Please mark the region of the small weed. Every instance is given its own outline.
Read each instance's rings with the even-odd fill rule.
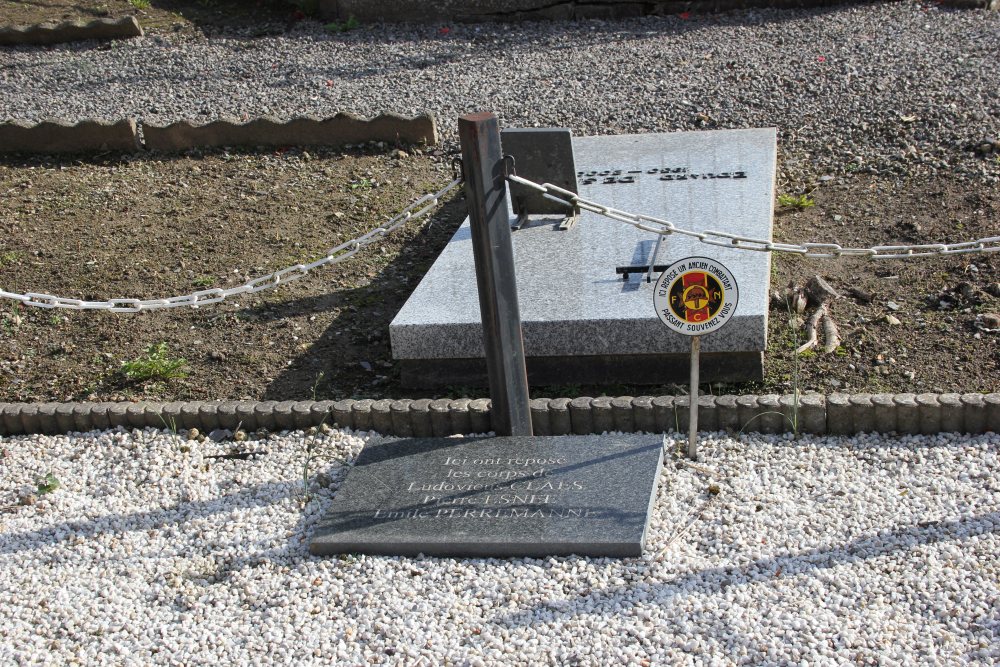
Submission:
[[[313,481],[320,482],[319,475],[314,481],[312,472],[314,462],[324,459],[328,461],[342,461],[341,456],[320,437],[307,439],[302,468],[303,489],[304,491],[303,504],[307,505],[313,497],[311,490]],[[308,432],[318,435],[330,433],[330,429],[326,424],[327,420],[332,417],[332,413],[327,412],[319,424]]]
[[[51,473],[47,473],[44,478],[39,478],[36,482],[36,486],[38,495],[44,495],[52,492],[56,490],[60,487],[60,483],[56,477]]]
[[[319,385],[323,378],[326,372],[320,371],[317,376],[312,386],[311,392],[313,401],[318,401],[317,397],[318,389]]]
[[[149,380],[165,380],[186,377],[188,373],[181,368],[188,362],[182,358],[169,358],[166,343],[163,342],[157,345],[152,345],[147,348],[144,356],[122,364],[122,372],[128,379],[141,382]]]
[[[56,315],[50,315],[48,321],[50,325],[54,326],[58,326],[62,321],[60,316]]]
[[[349,185],[349,188],[353,191],[370,191],[373,187],[373,183],[370,179],[366,178],[362,178],[356,181],[352,181]]]
[[[171,416],[167,419],[166,419],[161,415],[157,416],[164,425],[164,428],[174,435],[177,435],[178,429],[177,423],[175,417]]]
[[[342,22],[332,22],[325,25],[327,31],[335,33],[341,33],[356,29],[361,25],[357,18],[353,15],[350,15],[346,21]]]
[[[214,283],[214,279],[211,277],[205,276],[196,277],[192,282],[193,285],[199,287],[206,287],[211,285]]]
[[[814,356],[815,352],[810,349],[798,354],[795,350],[800,346],[799,337],[799,330],[792,325],[793,315],[789,304],[788,309],[788,325],[785,332],[791,343],[792,371],[790,379],[792,385],[793,397],[791,416],[781,411],[768,411],[759,413],[743,424],[736,437],[741,437],[743,433],[750,425],[754,421],[767,415],[774,414],[780,415],[784,421],[788,423],[792,430],[794,439],[798,439],[800,430],[801,371],[801,359],[805,357]]]
[[[129,0],[130,4],[135,8],[141,10],[149,9],[151,4],[150,0]]]
[[[23,254],[17,251],[11,251],[0,254],[0,267],[6,265],[15,264],[22,258]]]
[[[800,210],[815,206],[815,201],[806,194],[796,196],[787,194],[782,194],[778,196],[778,204],[783,207],[795,208]]]

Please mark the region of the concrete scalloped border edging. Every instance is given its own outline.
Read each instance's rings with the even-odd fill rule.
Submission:
[[[373,141],[401,141],[414,144],[423,143],[430,145],[437,143],[437,131],[433,116],[427,114],[409,118],[396,114],[388,113],[369,119],[347,113],[338,113],[331,118],[321,119],[309,116],[294,118],[284,122],[265,116],[242,123],[230,120],[218,120],[203,124],[195,124],[188,121],[179,121],[166,126],[142,124],[146,149],[165,151],[177,151],[195,147],[251,145],[281,146],[296,145],[327,145]]]
[[[83,432],[118,427],[188,429],[196,427],[204,432],[222,428],[291,430],[326,424],[405,437],[422,437],[491,431],[489,399],[423,399],[379,400],[363,399],[334,401],[268,401],[68,403],[0,403],[0,435]],[[1000,432],[1000,393],[904,394],[808,394],[800,397],[797,414],[800,432],[834,435],[848,435],[864,432],[915,434]],[[592,434],[609,431],[686,432],[688,423],[687,397],[657,396],[532,399],[531,412],[536,435]],[[793,395],[700,396],[699,400],[699,427],[705,431],[730,429],[768,433],[790,432],[796,409]]]
[[[24,26],[0,26],[0,46],[33,45],[42,45],[94,39],[124,39],[143,36],[143,30],[134,16],[128,16],[115,19],[103,18],[87,21],[70,21],[59,23],[46,23]]]
[[[412,144],[437,145],[438,135],[435,118],[430,113],[409,117],[393,113],[384,113],[370,119],[342,112],[328,118],[302,116],[283,121],[266,116],[247,121],[219,120],[203,124],[180,121],[164,126],[142,123],[143,141],[140,141],[137,120],[130,118],[111,123],[97,120],[85,120],[74,123],[58,120],[34,123],[16,120],[0,123],[0,153],[26,153],[45,154],[111,150],[134,152],[145,149],[166,152],[180,151],[197,147],[232,146],[335,146],[373,141],[400,142]]]
[[[114,150],[118,151],[133,152],[139,149],[136,121],[132,117],[111,123],[98,120],[85,120],[74,123],[58,120],[54,120],[31,123],[16,120],[0,123],[0,153],[58,153]]]

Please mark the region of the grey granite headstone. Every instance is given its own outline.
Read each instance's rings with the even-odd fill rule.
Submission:
[[[644,382],[625,369],[636,366],[671,373],[674,368],[684,377],[690,340],[663,327],[652,306],[653,284],[637,273],[624,282],[615,268],[649,263],[657,236],[584,210],[575,226],[565,232],[556,229],[563,216],[540,217],[512,234],[524,341],[530,382],[587,382],[585,375],[596,366],[612,371],[601,376],[603,382]],[[619,209],[661,217],[691,231],[710,229],[764,239],[771,239],[776,161],[776,136],[774,128],[573,138],[580,195]],[[401,363],[404,384],[454,384],[460,373],[482,366],[483,344],[468,222],[462,225],[390,325],[392,352]],[[735,316],[725,329],[702,340],[702,354],[714,356],[720,374],[706,373],[703,379],[750,380],[762,377],[762,355],[766,348],[770,254],[702,244],[692,237],[666,236],[656,261],[667,265],[683,257],[697,255],[715,258],[731,270],[740,286],[740,302]],[[436,362],[443,372],[427,373]],[[660,374],[655,381],[664,382],[672,378]],[[624,370],[617,377],[612,370],[619,365]]]
[[[591,436],[398,439],[366,446],[339,489],[310,544],[310,552],[320,555],[351,553],[446,556],[495,557],[570,555],[633,557],[641,554],[662,461],[663,436],[631,435]]]

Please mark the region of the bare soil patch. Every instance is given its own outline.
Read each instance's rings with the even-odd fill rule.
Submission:
[[[453,176],[445,157],[385,146],[343,152],[294,150],[262,153],[210,152],[163,158],[112,156],[88,161],[35,159],[0,165],[0,233],[6,239],[0,252],[0,283],[6,290],[42,292],[86,299],[125,297],[155,298],[238,284],[281,268],[322,257],[326,250],[385,222],[420,196],[439,188]],[[410,225],[334,267],[325,268],[289,285],[210,307],[129,314],[42,310],[10,301],[0,302],[0,383],[3,400],[249,397],[350,395],[360,392],[380,392],[391,383],[387,325],[461,220],[464,206],[452,201],[428,219]],[[145,349],[166,342],[167,359],[186,359],[187,378],[136,382],[125,377],[122,364],[143,358]]]
[[[808,354],[798,359],[801,383],[808,389],[878,392],[933,391],[996,391],[1000,385],[1000,335],[985,330],[1000,310],[1000,253],[889,260],[808,260],[786,256],[777,256],[772,274],[773,289],[793,283],[801,286],[813,275],[821,275],[844,297],[831,302],[831,311],[845,341],[833,354]],[[1000,195],[993,189],[943,177],[897,179],[856,176],[832,180],[815,191],[815,206],[801,210],[778,208],[774,232],[776,240],[828,242],[857,247],[960,242],[999,234]],[[766,391],[791,387],[796,370],[792,350],[805,340],[802,333],[787,323],[796,315],[779,306],[772,307],[769,340],[772,350],[766,357]]]
[[[306,17],[293,3],[278,0],[151,0],[147,6],[139,0],[134,4],[126,0],[0,0],[0,26],[29,25],[79,20],[88,21],[96,19],[135,16],[144,30],[151,33],[162,32],[200,34],[237,30],[248,30],[255,35],[280,33],[293,23]]]
[[[237,283],[321,255],[329,248],[385,222],[422,194],[438,189],[452,177],[449,157],[439,150],[374,145],[351,150],[208,151],[175,156],[111,155],[91,159],[35,158],[0,162],[0,286],[9,291],[48,293],[83,299],[163,297]],[[424,396],[401,388],[388,341],[388,324],[466,214],[460,194],[430,217],[409,225],[343,263],[277,289],[202,308],[123,314],[36,309],[9,300],[0,302],[0,401],[171,399],[287,399]],[[1000,391],[1000,337],[982,329],[985,316],[1000,311],[1000,256],[993,254],[879,262],[856,259],[826,261],[776,255],[772,278],[773,289],[821,275],[845,296],[830,305],[844,341],[833,353],[792,354],[804,334],[788,324],[793,313],[779,303],[772,308],[765,382],[712,389],[719,392],[858,391]],[[827,241],[860,246],[893,243],[951,242],[996,234],[1000,194],[941,176],[900,180],[851,175],[824,183],[813,192],[815,206],[800,211],[779,207],[775,222],[776,239]],[[137,379],[125,370],[163,342],[165,361],[183,359],[186,377]],[[667,384],[660,387],[536,387],[537,396],[678,393],[683,389]],[[441,396],[484,395],[484,390],[452,386]]]

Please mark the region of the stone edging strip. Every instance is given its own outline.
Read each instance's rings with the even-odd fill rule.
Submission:
[[[348,113],[339,113],[331,118],[321,119],[308,116],[295,118],[284,122],[266,116],[243,123],[226,120],[219,120],[203,124],[181,121],[165,126],[142,124],[146,149],[165,151],[177,151],[195,147],[254,145],[281,146],[333,145],[371,141],[400,141],[413,144],[436,144],[438,138],[434,118],[428,114],[410,118],[390,113],[368,119]]]
[[[134,16],[128,16],[115,19],[104,18],[88,21],[71,21],[55,24],[47,23],[25,26],[0,26],[0,46],[29,45],[43,45],[93,39],[124,39],[143,36],[143,30]]]
[[[45,121],[38,123],[29,123],[21,121],[12,121],[0,123],[0,153],[58,153],[114,150],[118,151],[133,152],[139,149],[136,120],[130,118],[111,123],[95,120],[86,120],[71,124],[65,121]]]
[[[153,427],[178,430],[196,428],[206,433],[214,429],[303,429],[324,424],[403,437],[421,437],[484,432],[492,430],[489,399],[424,399],[380,400],[362,399],[334,401],[271,401],[67,403],[0,403],[0,435],[83,432],[96,429]],[[1000,393],[906,394],[811,394],[800,396],[797,408],[793,395],[700,396],[699,401],[699,428],[704,431],[726,430],[771,433],[792,432],[793,419],[798,421],[798,431],[815,434],[848,435],[864,432],[915,434],[1000,432]],[[624,396],[620,397],[532,399],[531,412],[536,435],[597,434],[609,431],[686,432],[688,424],[687,397]]]
[[[141,124],[144,141],[140,141],[137,120],[130,118],[111,123],[94,120],[85,120],[73,124],[63,121],[46,121],[35,123],[12,121],[0,123],[0,153],[39,153],[44,154],[109,150],[132,152],[147,149],[169,152],[198,147],[229,146],[331,146],[378,141],[433,145],[438,141],[436,122],[432,114],[407,117],[389,112],[370,119],[347,113],[340,113],[325,119],[307,116],[282,121],[267,116],[244,122],[220,120],[201,125],[183,121],[164,126]]]

